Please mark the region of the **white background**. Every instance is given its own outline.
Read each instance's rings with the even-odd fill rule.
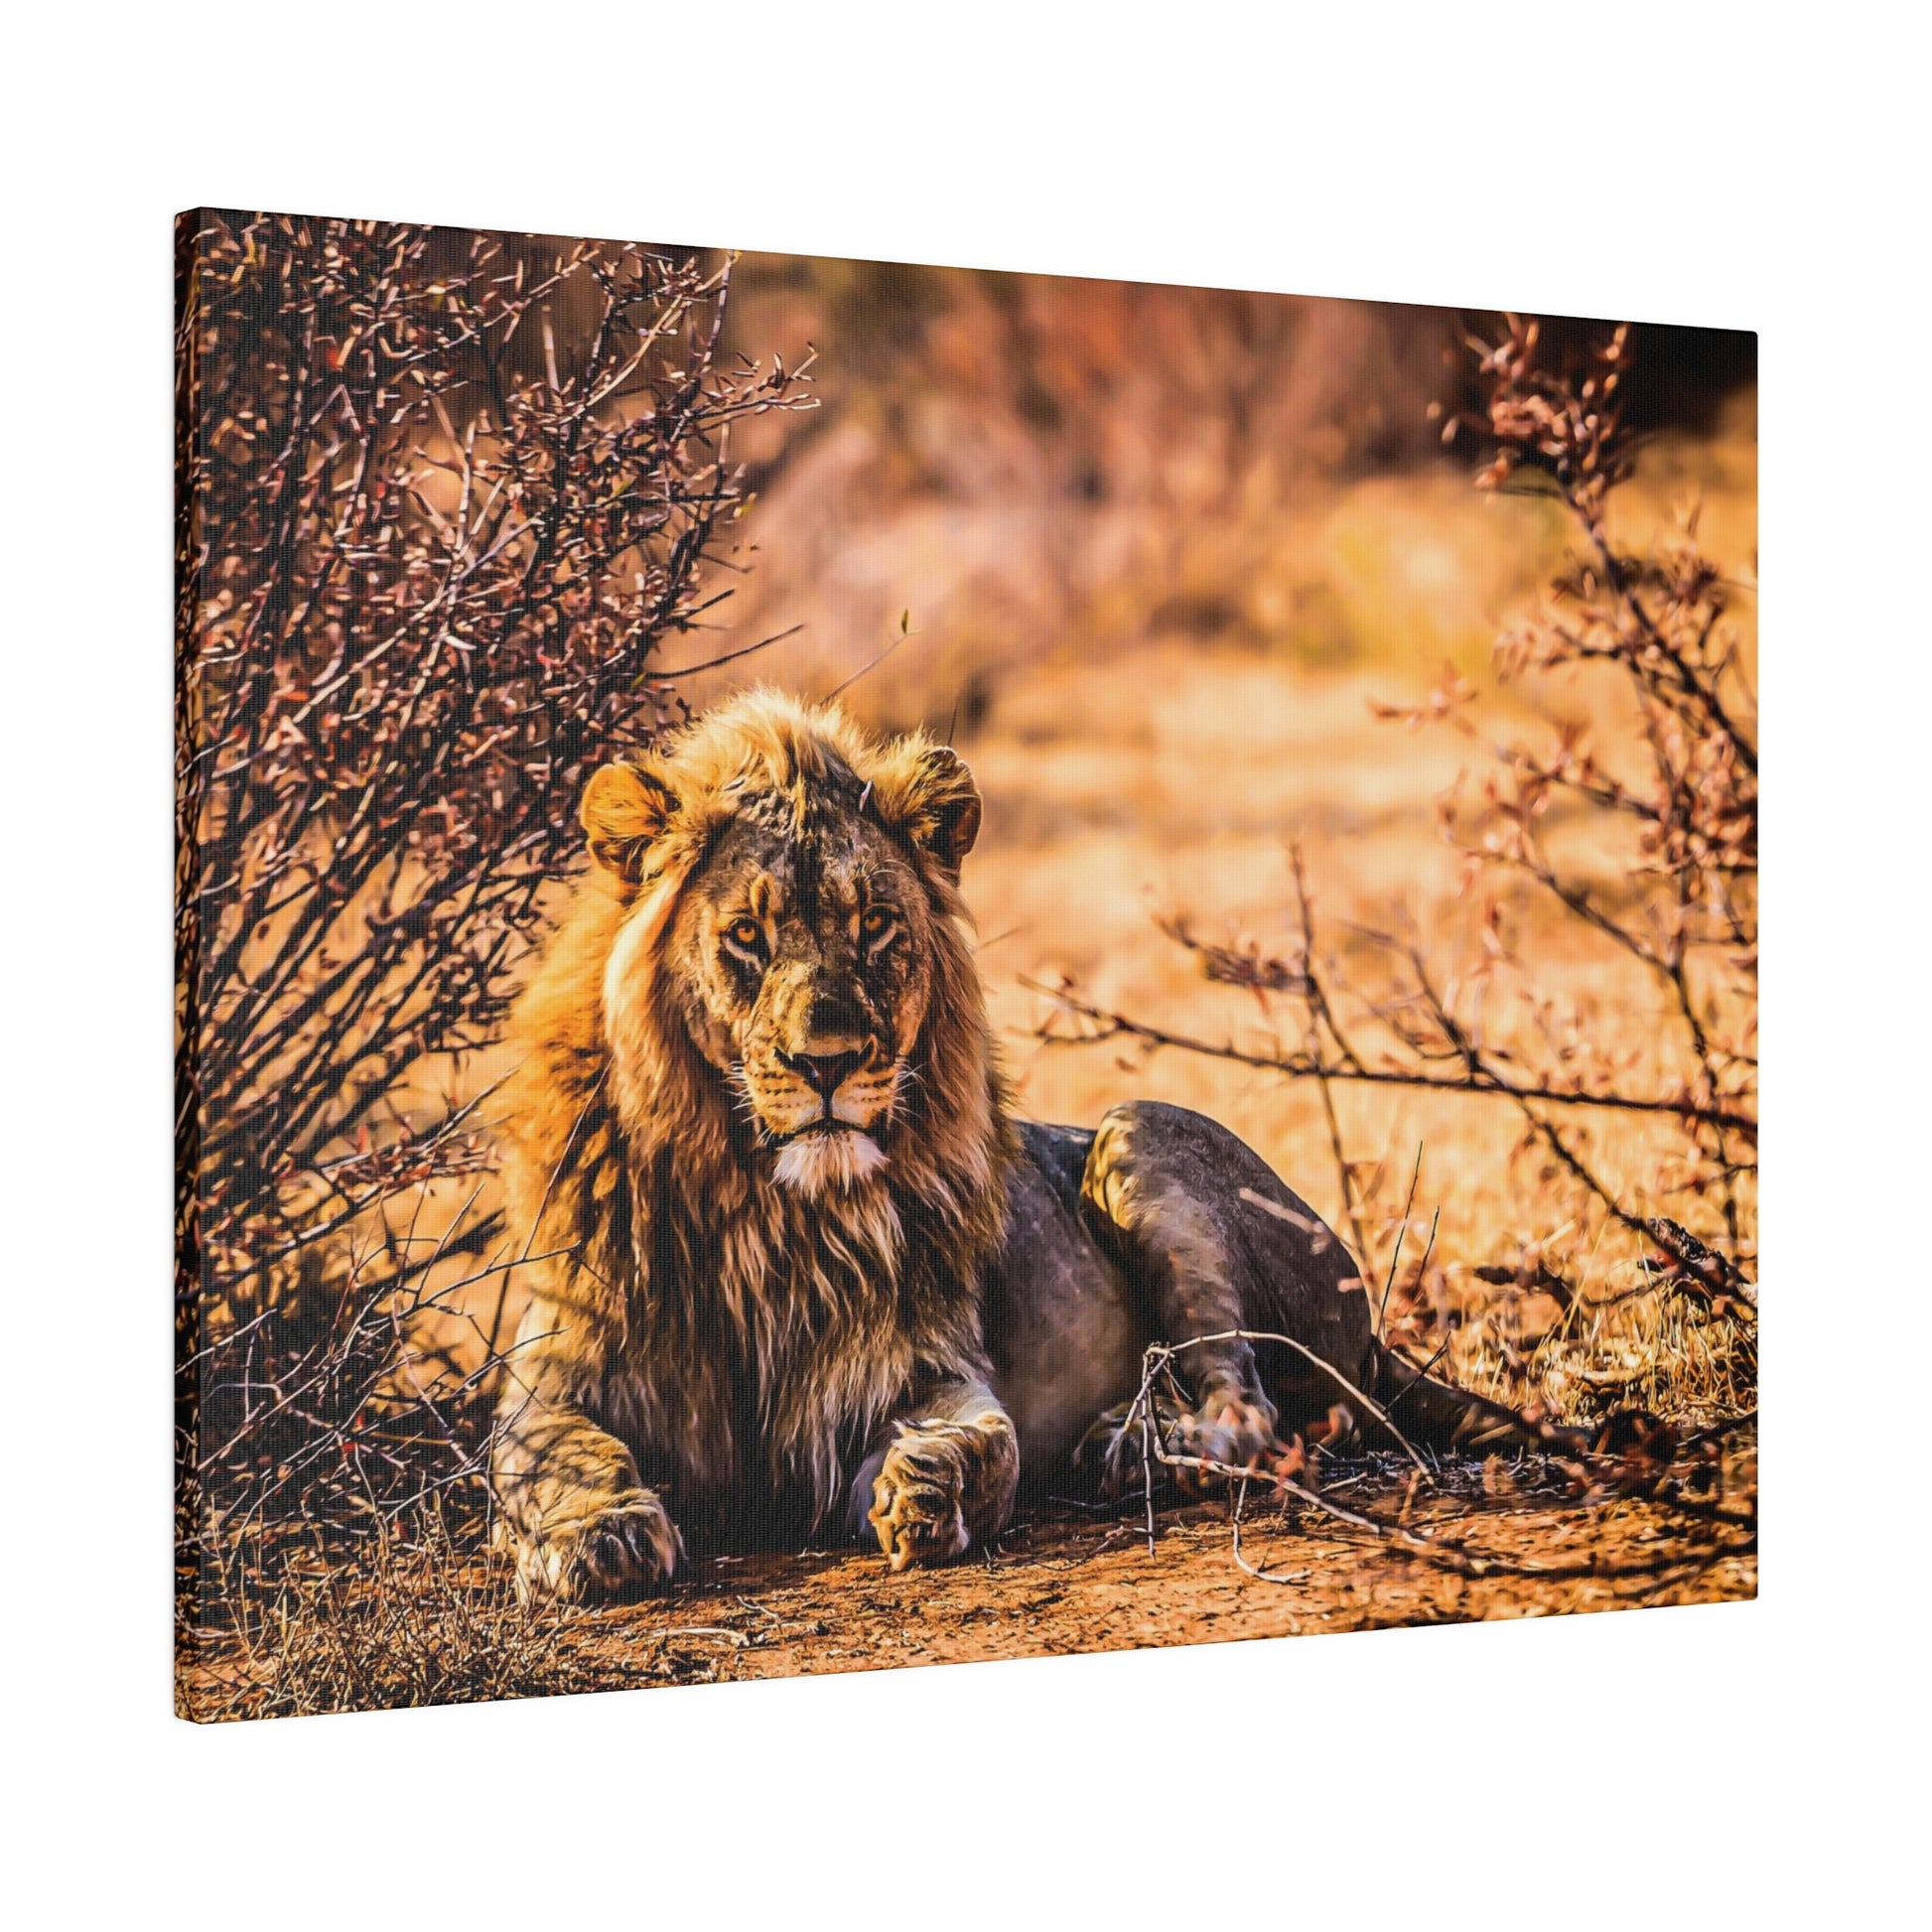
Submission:
[[[1656,7],[1351,9],[759,8],[719,5],[153,8],[123,19],[17,13],[7,31],[4,490],[6,1074],[4,1693],[9,1897],[21,1925],[700,1922],[1450,1924],[1858,1920],[1923,1914],[1923,1456],[1906,1444],[1927,1404],[1921,1160],[1927,1050],[1895,1011],[1922,1006],[1927,487],[1923,73],[1897,10]],[[1763,621],[1768,807],[1763,1598],[1757,1604],[196,1730],[168,1715],[170,216],[198,202],[1723,325],[1761,331]]]

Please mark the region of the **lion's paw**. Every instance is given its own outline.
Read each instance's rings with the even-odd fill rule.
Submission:
[[[903,1426],[887,1450],[873,1486],[873,1502],[867,1518],[895,1573],[914,1563],[946,1563],[965,1553],[974,1539],[976,1515],[990,1517],[995,1528],[1010,1506],[1018,1466],[1011,1426],[1002,1416],[996,1422],[960,1423],[930,1422]]]
[[[1176,1417],[1167,1436],[1166,1447],[1169,1454],[1237,1469],[1254,1468],[1281,1451],[1275,1431],[1276,1417],[1272,1407],[1238,1397],[1212,1398],[1199,1409]],[[1215,1470],[1184,1466],[1175,1471],[1185,1487],[1206,1488],[1226,1479]]]
[[[684,1557],[681,1536],[659,1499],[647,1490],[636,1490],[586,1511],[553,1511],[536,1537],[518,1543],[518,1588],[523,1597],[552,1596],[568,1601],[595,1601],[646,1588],[669,1580]]]
[[[1171,1472],[1183,1488],[1198,1492],[1217,1485],[1226,1479],[1214,1470],[1192,1466],[1195,1461],[1242,1469],[1264,1463],[1280,1453],[1275,1412],[1268,1404],[1241,1397],[1214,1395],[1195,1410],[1176,1414],[1164,1408],[1158,1411],[1158,1444],[1164,1456],[1190,1459]],[[1101,1493],[1115,1500],[1142,1487],[1143,1465],[1153,1445],[1144,1442],[1139,1404],[1122,1404],[1098,1417],[1075,1451],[1076,1466],[1096,1478]],[[1155,1474],[1158,1481],[1164,1462],[1155,1456]]]
[[[915,1562],[944,1563],[964,1553],[972,1541],[964,1510],[967,1473],[959,1438],[965,1433],[950,1424],[904,1430],[889,1449],[874,1484],[874,1501],[867,1517],[895,1573]]]

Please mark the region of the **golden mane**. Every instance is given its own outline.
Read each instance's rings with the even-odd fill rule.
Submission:
[[[984,1362],[978,1281],[1000,1239],[1015,1137],[944,829],[978,801],[956,760],[924,733],[878,744],[840,711],[759,689],[717,706],[636,766],[621,797],[599,798],[600,773],[586,793],[586,818],[597,857],[512,1015],[510,1036],[521,1060],[507,1090],[506,1177],[513,1239],[529,1257],[542,1318],[555,1324],[545,1355],[580,1364],[583,1393],[622,1386],[641,1435],[677,1445],[679,1488],[722,1499],[733,1489],[800,1488],[813,1521],[833,1504],[841,1463],[920,1370]],[[723,831],[753,797],[790,797],[798,815],[867,813],[911,856],[930,907],[932,997],[913,1055],[907,1115],[879,1187],[809,1197],[774,1185],[749,1159],[728,1088],[688,1035],[663,942],[675,910]],[[632,991],[614,1020],[605,985],[621,955]]]

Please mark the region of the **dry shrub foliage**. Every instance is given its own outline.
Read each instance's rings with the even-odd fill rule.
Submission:
[[[1499,345],[1470,344],[1485,407],[1476,418],[1450,418],[1444,439],[1476,435],[1490,452],[1477,486],[1554,492],[1579,538],[1543,609],[1498,640],[1497,669],[1536,706],[1536,726],[1491,736],[1472,690],[1451,672],[1424,707],[1377,707],[1392,724],[1463,732],[1478,754],[1441,809],[1443,832],[1460,854],[1464,897],[1479,910],[1474,944],[1420,930],[1396,907],[1374,930],[1352,925],[1335,943],[1320,929],[1296,852],[1293,952],[1203,940],[1182,917],[1166,924],[1212,980],[1243,989],[1275,1022],[1265,1048],[1182,1035],[1058,988],[1047,1039],[1119,1036],[1273,1070],[1318,1087],[1355,1246],[1370,1259],[1364,1190],[1344,1148],[1332,1092],[1342,1082],[1462,1095],[1515,1110],[1539,1185],[1575,1210],[1551,1212],[1549,1233],[1473,1270],[1489,1284],[1551,1295],[1570,1318],[1608,1306],[1579,1304],[1577,1277],[1606,1223],[1623,1230],[1642,1274],[1622,1300],[1647,1303],[1651,1351],[1720,1368],[1661,1395],[1732,1406],[1754,1400],[1757,1139],[1757,768],[1755,700],[1725,612],[1739,587],[1699,549],[1694,510],[1662,544],[1638,553],[1614,538],[1605,511],[1612,490],[1631,475],[1636,445],[1620,410],[1632,333],[1619,328],[1574,377],[1538,365],[1539,325],[1511,319]],[[1642,1050],[1565,987],[1573,961],[1608,952],[1650,989]],[[1592,1126],[1606,1116],[1643,1119],[1661,1142],[1639,1179],[1601,1167]],[[1581,679],[1603,680],[1589,714],[1617,722],[1602,745],[1552,702]],[[1429,1312],[1397,1298],[1396,1336],[1414,1340]],[[1635,1380],[1598,1373],[1585,1381],[1628,1395]],[[1405,1298],[1419,1303],[1422,1265],[1413,1261]]]
[[[569,1618],[520,1604],[507,1568],[480,1563],[469,1550],[469,1535],[430,1508],[417,1513],[414,1539],[398,1542],[382,1517],[370,1524],[371,1546],[356,1563],[284,1569],[266,1582],[244,1569],[236,1573],[225,1640],[214,1649],[191,1699],[194,1716],[207,1721],[267,1716],[292,1716],[570,1693],[607,1686],[612,1674],[608,1664],[593,1677],[581,1663]]]
[[[435,1069],[491,1038],[547,889],[578,852],[575,806],[586,774],[678,708],[658,652],[724,596],[709,577],[744,498],[728,451],[735,421],[808,401],[797,372],[722,352],[729,270],[631,245],[539,242],[399,224],[207,213],[184,218],[178,240],[178,1404],[184,1557],[207,1588],[223,1590],[278,1525],[385,1518],[471,1470],[480,1378],[425,1398],[396,1387],[399,1338],[420,1312],[425,1254],[396,1244],[351,1258],[351,1238],[386,1197],[476,1171],[485,1160],[472,1109],[437,1102]],[[488,1219],[454,1228],[434,1257],[484,1251]]]

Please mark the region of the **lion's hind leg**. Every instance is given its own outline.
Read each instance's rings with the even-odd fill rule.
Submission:
[[[1278,1452],[1281,1432],[1324,1416],[1340,1394],[1337,1376],[1358,1381],[1372,1357],[1373,1337],[1367,1300],[1353,1259],[1314,1213],[1237,1137],[1204,1116],[1161,1103],[1137,1102],[1115,1109],[1100,1123],[1080,1189],[1082,1212],[1090,1229],[1126,1274],[1156,1334],[1176,1349],[1170,1363],[1185,1401],[1156,1396],[1169,1455],[1242,1468]],[[1123,1442],[1106,1458],[1115,1471],[1136,1461],[1138,1445]],[[1240,1331],[1287,1335],[1298,1347],[1254,1343]]]

